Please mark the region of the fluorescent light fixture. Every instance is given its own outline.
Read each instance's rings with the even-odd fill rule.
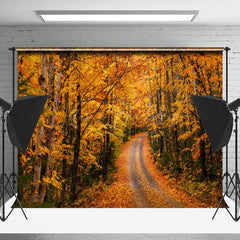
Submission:
[[[191,22],[197,15],[199,11],[36,11],[37,16],[44,22]]]

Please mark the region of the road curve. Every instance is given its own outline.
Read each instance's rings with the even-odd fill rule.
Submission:
[[[128,163],[130,182],[131,187],[135,193],[135,200],[138,207],[143,208],[180,208],[184,206],[179,202],[169,197],[161,186],[156,181],[151,175],[146,166],[144,162],[143,145],[144,140],[147,136],[147,134],[142,134],[135,139],[130,147],[128,157]]]

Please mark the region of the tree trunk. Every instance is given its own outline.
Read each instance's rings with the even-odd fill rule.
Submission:
[[[146,79],[148,80],[149,94],[148,99],[149,97],[149,107],[150,117],[152,125],[153,126],[155,121],[152,111],[153,100],[152,87],[150,76],[147,73],[146,75]],[[152,131],[150,133],[151,136],[150,140],[151,144],[155,150],[155,145],[154,136],[157,134],[156,129],[152,128]],[[150,68],[149,65],[149,61],[148,64],[148,69]],[[158,143],[157,144],[158,146]]]
[[[71,193],[70,197],[71,201],[74,201],[76,197],[76,196],[77,176],[79,159],[80,144],[81,138],[81,113],[82,109],[81,105],[80,86],[78,83],[77,88],[78,93],[77,100],[77,114],[76,112],[77,125],[75,138],[74,149],[74,156],[73,163],[71,167],[71,178],[72,176],[71,183]]]
[[[41,177],[42,154],[42,153],[40,150],[40,145],[41,147],[42,143],[44,128],[43,123],[42,125],[38,125],[37,130],[36,149],[36,156],[33,169],[34,167],[33,184],[34,182],[33,190],[33,194],[31,198],[31,202],[33,203],[37,203],[39,200],[40,181]],[[47,55],[44,51],[41,56],[41,74],[39,78],[39,85],[42,92],[44,92],[45,95],[46,93],[46,86],[47,66]]]
[[[72,133],[71,128],[72,130],[70,117],[69,115],[70,111],[69,96],[69,92],[67,92],[63,95],[64,101],[64,106],[65,118],[63,122],[63,131],[64,137],[62,141],[63,146],[64,145],[70,145],[72,144],[72,140],[71,135],[72,137]],[[67,181],[70,175],[67,160],[66,158],[63,158],[62,162],[61,171],[61,175],[63,180],[62,187],[60,195],[60,200],[58,206],[59,207],[63,206],[65,204],[66,198],[67,189],[68,189]],[[62,67],[63,65],[65,66],[63,74],[64,74],[65,81],[63,84],[63,88],[68,87],[69,87],[69,83],[70,77],[67,72],[69,71],[69,62],[63,60],[63,62]],[[68,149],[64,148],[64,156],[68,155]]]
[[[166,93],[166,99],[168,114],[168,119],[172,119],[172,115],[171,102],[171,95],[169,89]],[[170,144],[169,151],[173,158],[174,146],[172,130],[172,127],[170,127],[169,132],[170,137],[171,135],[170,140]],[[166,85],[167,87],[170,83],[169,71],[167,69],[166,71]]]
[[[111,98],[110,100],[106,99],[106,104],[108,113],[106,113],[106,123],[107,127],[105,137],[105,150],[104,158],[105,158],[103,162],[103,179],[106,180],[107,178],[108,172],[108,168],[109,164],[111,161],[111,156],[112,152],[111,145],[110,134],[114,132],[112,132],[113,124],[113,112],[111,113],[109,113],[109,106],[112,106],[113,102],[113,93],[111,93]]]
[[[176,123],[175,125],[175,129],[173,130],[175,141],[175,157],[176,161],[177,173],[178,174],[180,173],[182,169],[181,169],[179,157],[180,157],[180,153],[179,148],[180,148],[178,140],[178,127]]]
[[[167,147],[166,149],[165,131],[163,127],[162,126],[163,122],[162,115],[162,97],[161,80],[161,70],[159,69],[159,79],[158,77],[156,73],[156,80],[158,88],[156,91],[156,96],[157,100],[156,104],[157,116],[158,114],[157,119],[159,121],[157,121],[159,129],[161,129],[162,133],[159,138],[158,143],[159,141],[159,145],[158,147],[160,151],[160,153],[162,153],[164,149],[166,151]],[[156,63],[155,70],[157,74],[157,65]],[[159,80],[159,82],[158,83],[158,78]],[[159,131],[158,132],[160,135]]]
[[[205,179],[206,179],[207,175],[206,166],[206,158],[205,145],[205,141],[201,139],[200,142],[200,158],[202,173],[202,178]]]
[[[55,90],[54,82],[54,78],[55,64],[53,60],[53,57],[50,57],[49,60],[49,84],[48,82],[49,88],[49,92],[52,116],[50,116],[47,120],[47,124],[52,127],[45,129],[46,139],[46,147],[48,148],[49,152],[47,156],[47,160],[46,167],[45,176],[47,179],[50,175],[50,170],[52,159],[52,155],[54,139],[54,131],[56,122],[56,118],[55,111],[57,110],[58,100],[59,91],[61,80],[61,71],[59,70],[58,74],[58,78],[56,88]],[[39,198],[39,202],[42,203],[44,202],[46,195],[46,190],[47,186],[46,182],[42,181],[41,185],[41,189]]]
[[[63,129],[64,137],[62,143],[65,144],[69,145],[70,143],[70,129],[69,112],[69,95],[67,92],[64,97],[65,99],[65,119],[63,125]],[[60,206],[65,202],[66,192],[66,181],[65,183],[67,176],[67,162],[66,158],[64,158],[62,164],[62,178],[63,180],[61,193],[60,198]],[[65,148],[64,150],[64,155],[68,154],[67,153],[67,151]]]

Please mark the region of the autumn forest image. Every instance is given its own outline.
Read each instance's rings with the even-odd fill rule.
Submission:
[[[19,196],[24,207],[117,208],[195,208],[216,207],[222,195],[222,151],[214,153],[190,97],[192,94],[222,97],[222,52],[204,51],[186,51],[94,50],[82,51],[22,51],[18,53],[18,97],[33,95],[49,95],[49,97],[29,145],[26,153],[18,152]]]

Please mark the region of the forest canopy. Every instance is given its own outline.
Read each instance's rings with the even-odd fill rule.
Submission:
[[[18,97],[33,95],[50,95],[26,153],[19,152],[19,189],[22,200],[26,206],[72,207],[77,200],[80,207],[86,207],[83,200],[87,189],[93,192],[96,186],[103,183],[107,185],[113,182],[112,173],[116,171],[114,162],[118,153],[118,147],[136,134],[142,132],[148,132],[152,153],[159,170],[177,179],[181,178],[186,182],[212,182],[220,181],[222,168],[222,154],[213,152],[190,97],[191,94],[216,96],[222,98],[222,52],[216,52],[110,52],[19,52],[18,61]]]

